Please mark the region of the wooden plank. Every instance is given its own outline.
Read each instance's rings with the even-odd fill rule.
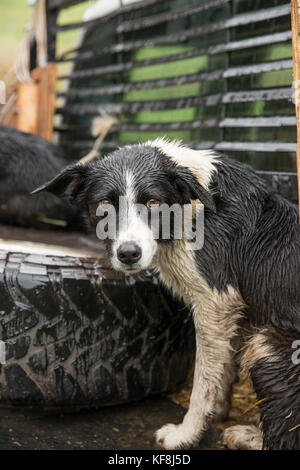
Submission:
[[[16,106],[16,128],[24,132],[33,133],[37,133],[38,117],[38,88],[36,83],[20,83],[18,87],[18,94]]]
[[[51,140],[53,132],[53,119],[55,108],[56,92],[55,94],[56,74],[56,66],[52,62],[43,67],[39,67],[32,71],[31,76],[34,82],[30,83],[19,83],[10,97],[15,99],[7,109],[2,119],[3,124],[14,127],[21,131],[39,135],[45,139]]]
[[[297,125],[297,140],[296,155],[297,163],[298,185],[299,214],[299,223],[300,221],[300,40],[299,36],[300,32],[300,0],[291,0],[291,16],[292,38],[293,66],[293,80],[294,92],[294,100],[296,113]]]
[[[16,97],[14,102],[11,103],[2,119],[3,124],[11,126],[25,132],[36,134],[51,141],[53,132],[53,119],[55,108],[56,92],[55,94],[56,74],[56,66],[52,62],[43,67],[39,67],[32,71],[31,76],[34,82],[30,83],[20,83],[16,85],[14,93]]]
[[[56,95],[55,91],[56,77],[56,67],[54,63],[49,63],[44,67],[39,67],[32,72],[32,77],[37,84],[38,88],[38,120],[36,133],[41,137],[51,140],[53,132],[53,119],[55,107],[55,103]]]

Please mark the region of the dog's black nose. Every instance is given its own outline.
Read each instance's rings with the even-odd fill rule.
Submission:
[[[142,254],[141,249],[139,246],[132,242],[125,242],[118,248],[117,252],[117,256],[120,261],[125,264],[131,265],[137,262],[141,258]]]

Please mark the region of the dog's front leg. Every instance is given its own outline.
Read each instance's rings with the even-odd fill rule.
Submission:
[[[228,366],[234,360],[230,341],[235,332],[237,320],[239,316],[235,307],[226,301],[223,295],[219,295],[217,303],[215,298],[210,302],[203,307],[204,302],[198,303],[198,308],[194,308],[194,319],[196,335],[196,352],[194,380],[189,409],[184,418],[182,423],[178,425],[168,424],[164,426],[156,432],[156,442],[166,449],[174,449],[187,448],[197,444],[209,421],[214,415],[217,398],[221,396],[224,391],[224,375]]]
[[[185,416],[182,423],[178,425],[168,424],[164,426],[156,432],[156,440],[158,444],[166,449],[173,449],[188,448],[198,443],[199,439],[207,424],[209,417],[213,415],[217,393],[217,389],[214,384],[215,379],[218,372],[215,368],[215,362],[212,355],[213,351],[205,350],[205,344],[198,345],[201,340],[201,336],[197,334],[196,337],[197,346],[193,387],[188,411]]]

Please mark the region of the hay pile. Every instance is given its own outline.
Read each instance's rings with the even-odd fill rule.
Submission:
[[[256,396],[249,381],[240,376],[238,382],[234,384],[233,389],[231,408],[227,420],[222,422],[216,422],[215,426],[219,429],[223,430],[228,427],[237,424],[258,424],[259,420],[259,415],[257,406],[255,404],[256,400]],[[168,398],[175,403],[181,405],[183,408],[187,409],[189,405],[190,395],[192,390],[193,378],[193,371],[191,371],[187,381],[183,388],[178,392],[168,395]]]

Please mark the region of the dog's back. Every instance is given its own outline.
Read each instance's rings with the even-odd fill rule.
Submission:
[[[66,201],[62,201],[51,194],[43,194],[34,198],[29,194],[35,187],[56,174],[67,165],[63,150],[54,144],[37,136],[25,133],[4,125],[0,125],[0,224],[14,225],[33,228],[44,229],[67,228],[73,230],[83,230],[84,226],[81,218],[75,209]]]
[[[221,290],[229,284],[239,291],[248,307],[247,316],[253,326],[262,327],[269,324],[273,326],[296,329],[300,333],[300,293],[299,284],[300,262],[300,236],[297,206],[272,191],[260,177],[249,167],[220,155],[212,186],[217,208],[216,214],[210,213],[205,220],[205,243],[198,255],[198,265],[209,284]],[[228,262],[218,268],[215,262],[216,256]]]
[[[244,370],[249,371],[261,411],[261,425],[263,432],[263,444],[266,449],[300,449],[300,408],[299,361],[294,353],[300,337],[300,236],[298,216],[298,208],[281,196],[273,192],[251,168],[221,156],[214,182],[217,204],[217,213],[208,215],[205,232],[206,242],[198,257],[199,270],[204,271],[212,286],[223,289],[231,285],[241,294],[246,306],[245,313],[254,333],[249,342],[242,361]],[[227,263],[218,270],[218,264],[211,259],[212,253]]]

